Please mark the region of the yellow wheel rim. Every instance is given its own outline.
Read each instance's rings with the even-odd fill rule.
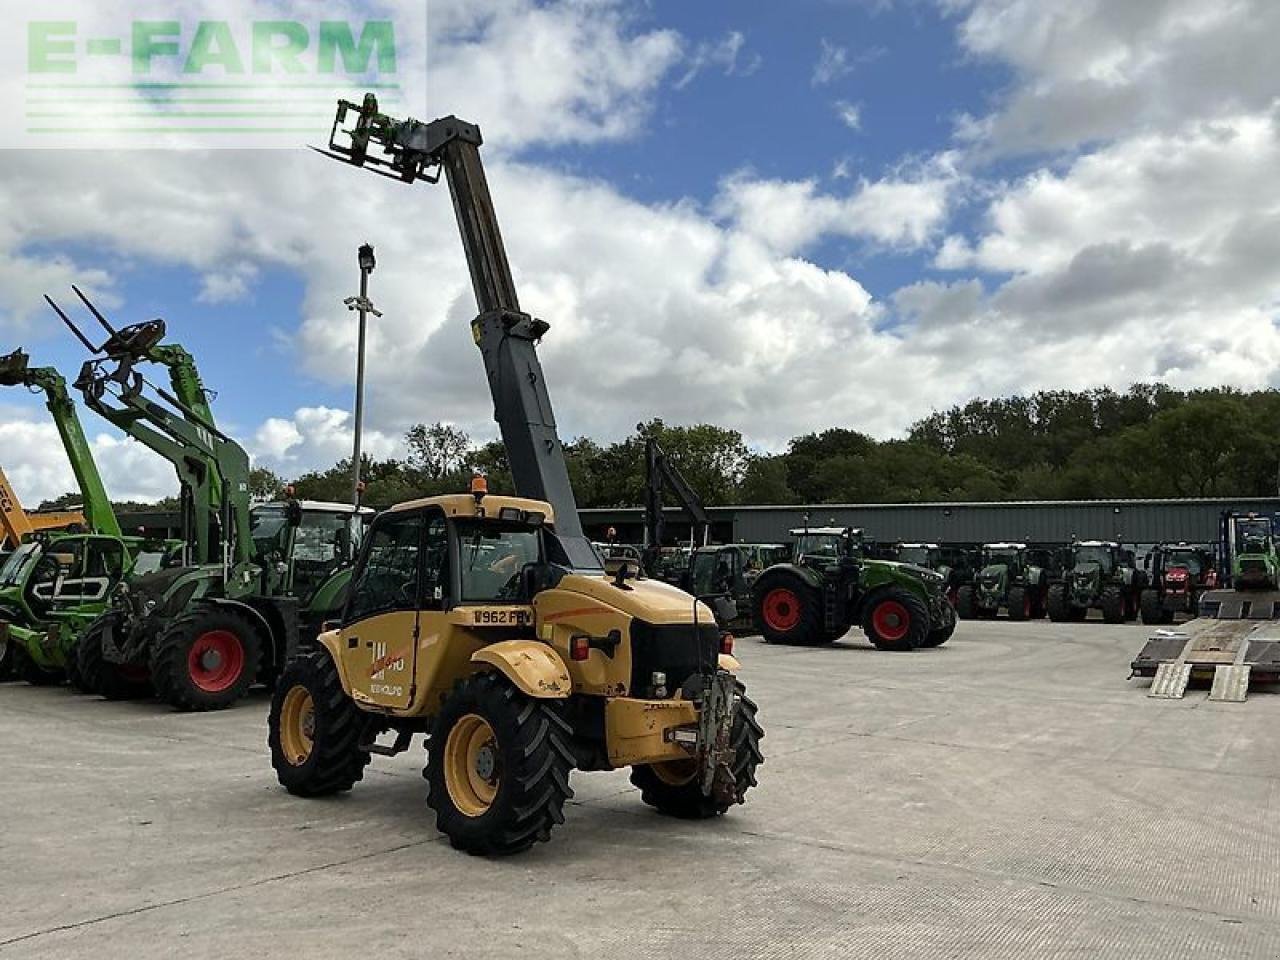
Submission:
[[[683,786],[693,781],[698,771],[698,765],[695,759],[682,759],[652,764],[651,768],[656,777],[667,786],[678,787]]]
[[[280,729],[280,740],[282,748],[288,762],[295,766],[303,765],[310,757],[314,744],[315,711],[313,698],[305,687],[298,685],[288,691],[281,710]]]
[[[449,731],[444,750],[444,766],[445,782],[451,801],[460,812],[469,817],[481,817],[492,805],[500,783],[498,767],[497,741],[493,729],[485,719],[475,714],[467,714],[460,718]]]

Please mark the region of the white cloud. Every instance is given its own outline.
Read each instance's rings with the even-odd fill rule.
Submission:
[[[305,407],[297,409],[290,418],[270,417],[258,428],[249,447],[255,466],[264,466],[291,479],[314,467],[326,467],[342,459],[351,457],[353,420],[349,411],[325,407]],[[402,452],[401,438],[387,434],[366,424],[362,432],[362,453],[375,459],[384,459]]]
[[[745,36],[741,31],[731,30],[718,41],[701,41],[688,59],[684,74],[674,84],[675,89],[683,89],[708,67],[719,68],[724,76],[749,76],[757,71],[763,62],[759,54],[748,52],[744,55]]]
[[[841,100],[834,104],[837,115],[843,124],[851,130],[860,131],[862,127],[862,105]]]
[[[827,85],[845,76],[853,70],[853,65],[848,48],[834,43],[824,37],[820,39],[819,57],[814,66],[810,80],[814,86]]]

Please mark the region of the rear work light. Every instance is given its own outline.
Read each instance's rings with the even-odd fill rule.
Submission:
[[[586,661],[589,657],[591,647],[589,637],[582,635],[578,635],[570,638],[569,651],[571,659],[575,661]]]

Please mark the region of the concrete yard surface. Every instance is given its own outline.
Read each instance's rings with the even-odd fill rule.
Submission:
[[[778,648],[747,637],[737,647],[767,735],[759,788],[721,820],[695,823],[666,819],[642,805],[625,772],[574,775],[576,796],[551,841],[515,858],[488,861],[458,853],[438,834],[424,800],[423,749],[375,762],[351,795],[312,802],[289,797],[276,783],[266,750],[266,693],[218,714],[184,715],[152,703],[120,704],[14,683],[0,685],[0,865],[5,889],[0,917],[0,958],[502,958],[1085,958],[1280,958],[1280,697],[1263,690],[1242,704],[1209,703],[1202,688],[1178,702],[1147,699],[1145,683],[1124,678],[1148,630],[1136,625],[1018,623],[966,621],[946,647],[906,655],[874,652],[856,632],[829,649]]]

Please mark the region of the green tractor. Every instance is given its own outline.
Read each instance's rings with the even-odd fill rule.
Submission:
[[[1047,609],[1050,581],[1055,572],[1054,552],[1049,548],[1031,547],[1024,543],[999,542],[985,544],[982,548],[978,570],[972,581],[960,587],[957,594],[956,610],[961,619],[995,618],[1002,606],[1007,609],[1009,619],[1019,621],[1043,618]]]
[[[74,685],[80,684],[73,654],[80,631],[106,609],[109,593],[131,572],[159,566],[174,544],[123,536],[63,377],[52,367],[31,367],[27,353],[19,350],[0,358],[0,386],[20,386],[43,393],[79,487],[86,532],[41,534],[18,546],[0,569],[0,674],[10,665],[20,678],[34,685],[53,685],[67,679]]]
[[[737,544],[698,547],[693,551],[688,576],[681,586],[698,598],[723,597],[730,601],[725,616],[721,617],[717,604],[711,607],[718,615],[718,625],[724,629],[743,634],[760,632],[752,612],[753,585],[764,570],[787,560],[790,555],[790,547],[780,544]]]
[[[1133,552],[1115,541],[1074,541],[1068,549],[1063,572],[1048,588],[1047,611],[1052,622],[1084,621],[1090,609],[1100,609],[1105,622],[1116,624],[1137,619],[1141,594],[1147,583],[1145,572],[1136,566]]]
[[[944,595],[945,578],[934,571],[910,564],[866,558],[863,549],[863,533],[860,529],[834,527],[793,529],[793,561],[768,567],[756,580],[753,589],[753,616],[767,642],[798,645],[829,644],[858,624],[877,649],[901,651],[941,645],[954,633],[956,613]]]
[[[1262,590],[1274,590],[1280,587],[1280,557],[1277,553],[1276,538],[1273,518],[1268,516],[1228,514],[1223,521],[1227,555],[1230,559],[1230,586],[1237,591]]]
[[[179,563],[128,579],[113,591],[109,608],[82,632],[77,647],[77,668],[86,687],[112,700],[154,695],[176,708],[195,711],[225,708],[241,698],[254,682],[272,682],[288,656],[342,606],[352,558],[368,512],[343,504],[303,504],[293,501],[250,509],[248,487],[249,459],[241,446],[217,428],[192,358],[178,347],[163,345],[165,322],[155,320],[114,331],[104,346],[90,349],[104,355],[86,362],[76,383],[91,409],[174,464],[180,483],[185,549]],[[138,363],[154,360],[166,350],[180,355],[187,386],[173,394],[156,388],[163,404],[148,397]]]

